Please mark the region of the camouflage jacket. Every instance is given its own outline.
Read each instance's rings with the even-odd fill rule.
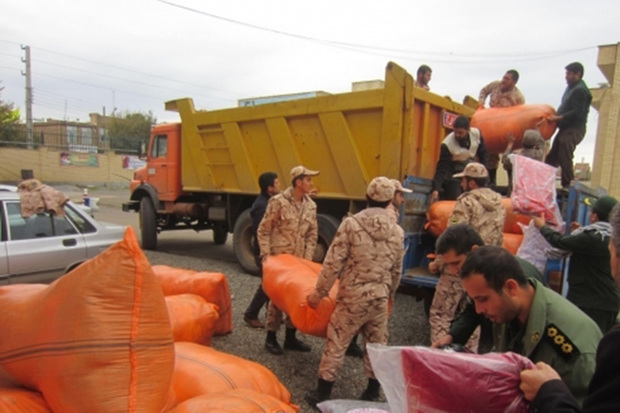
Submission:
[[[265,213],[257,230],[257,234],[261,257],[266,255],[286,253],[310,260],[312,259],[317,242],[318,234],[318,229],[316,209],[316,204],[308,195],[304,195],[301,202],[296,202],[293,196],[293,188],[291,187],[281,193],[270,198]]]
[[[482,105],[490,94],[489,105],[491,107],[508,107],[525,104],[525,98],[518,88],[515,86],[512,90],[504,92],[501,91],[501,81],[494,81],[485,86],[480,92],[478,101]]]
[[[468,223],[477,231],[486,245],[494,245],[501,246],[503,239],[503,229],[506,213],[501,201],[501,195],[488,188],[479,188],[463,193],[458,197],[453,211],[448,221],[448,226],[463,223]]]
[[[339,279],[339,289],[337,297],[337,302],[348,303],[358,303],[362,301],[368,301],[379,298],[394,298],[400,279],[403,256],[403,248],[404,234],[403,229],[393,221],[386,209],[380,208],[368,208],[352,216],[346,218],[340,226],[328,251],[316,285],[316,290],[320,296],[326,296],[336,280]]]

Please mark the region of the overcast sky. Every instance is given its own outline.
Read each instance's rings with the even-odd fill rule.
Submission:
[[[78,1],[0,0],[0,75],[1,99],[16,104],[25,116],[25,82],[22,44],[30,46],[35,119],[53,118],[85,121],[91,112],[135,111],[152,112],[159,122],[179,120],[176,114],[164,111],[164,101],[191,96],[197,109],[214,109],[235,106],[240,98],[320,90],[332,93],[348,92],[353,81],[383,79],[386,62],[392,60],[413,73],[422,62],[433,67],[432,91],[461,102],[465,95],[477,96],[480,89],[490,81],[500,79],[507,69],[516,68],[522,76],[518,84],[528,103],[547,103],[557,108],[565,86],[564,65],[577,60],[585,64],[585,80],[591,87],[606,81],[596,65],[599,45],[620,43],[620,0],[506,1],[320,0],[307,1],[243,0],[136,0]],[[587,136],[576,151],[576,161],[592,161],[598,113],[591,108]]]

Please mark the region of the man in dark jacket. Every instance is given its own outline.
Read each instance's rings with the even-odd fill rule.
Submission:
[[[546,225],[543,217],[534,217],[534,223],[549,244],[554,247],[569,251],[571,255],[568,272],[568,290],[567,299],[578,307],[597,323],[604,334],[615,324],[620,304],[620,293],[611,274],[609,249],[608,248],[611,231],[611,226],[609,222],[609,215],[617,200],[610,196],[601,196],[593,203],[590,215],[590,225],[582,227],[576,222],[571,225],[572,232],[568,235],[561,234]]]
[[[259,269],[260,276],[262,277],[262,262],[260,256],[260,251],[256,234],[257,229],[265,213],[269,199],[272,196],[279,193],[280,185],[277,174],[273,172],[265,172],[259,176],[259,184],[261,192],[252,205],[250,212],[253,224],[253,243],[252,247],[256,263]],[[270,300],[263,290],[262,283],[257,289],[251,302],[244,314],[244,320],[250,327],[257,328],[263,328],[265,324],[258,319],[258,314],[261,308]]]
[[[537,369],[521,371],[521,389],[524,393],[525,398],[532,401],[532,410],[540,412],[556,413],[561,412],[620,412],[620,349],[620,324],[616,324],[603,338],[599,344],[596,356],[596,368],[588,389],[588,394],[583,403],[582,410],[558,375],[550,366],[544,363],[537,363]],[[611,270],[616,284],[620,287],[620,207],[617,203],[610,215],[610,221],[612,229],[609,246]]]
[[[430,199],[430,204],[438,200],[455,200],[461,193],[461,180],[453,178],[454,174],[462,172],[467,164],[471,162],[478,162],[487,167],[489,157],[485,143],[481,133],[479,129],[470,127],[470,119],[464,116],[459,116],[454,123],[454,131],[448,135],[442,142],[440,150],[440,157],[437,164],[435,175],[433,179],[433,186]]]
[[[592,98],[592,94],[583,79],[584,69],[582,64],[574,61],[565,67],[566,71],[565,79],[568,85],[562,97],[561,103],[555,115],[550,116],[546,121],[556,122],[559,130],[555,137],[551,149],[546,158],[545,163],[555,167],[561,166],[561,183],[563,188],[568,188],[574,177],[573,170],[573,154],[576,147],[585,136],[587,119]]]

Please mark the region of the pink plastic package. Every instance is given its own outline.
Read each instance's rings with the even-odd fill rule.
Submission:
[[[524,369],[535,368],[534,364],[528,359],[515,353],[493,353],[482,355],[467,353],[459,353],[422,347],[398,347],[378,346],[373,344],[368,350],[375,374],[380,380],[392,412],[421,413],[478,412],[495,413],[524,413],[531,412],[529,405],[519,388],[520,382],[520,372]]]
[[[513,167],[513,190],[511,194],[511,198],[514,211],[527,215],[538,216],[543,215],[547,223],[555,227],[559,227],[562,223],[561,214],[556,199],[556,168],[539,161],[534,160],[517,154],[510,154]]]

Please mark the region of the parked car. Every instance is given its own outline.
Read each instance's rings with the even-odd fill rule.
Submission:
[[[65,204],[65,215],[61,216],[48,213],[36,214],[26,218],[22,217],[19,194],[7,187],[0,189],[0,285],[31,282],[42,283],[50,282],[76,267],[83,262],[95,256],[123,238],[125,226],[97,222],[88,212],[72,202]]]

